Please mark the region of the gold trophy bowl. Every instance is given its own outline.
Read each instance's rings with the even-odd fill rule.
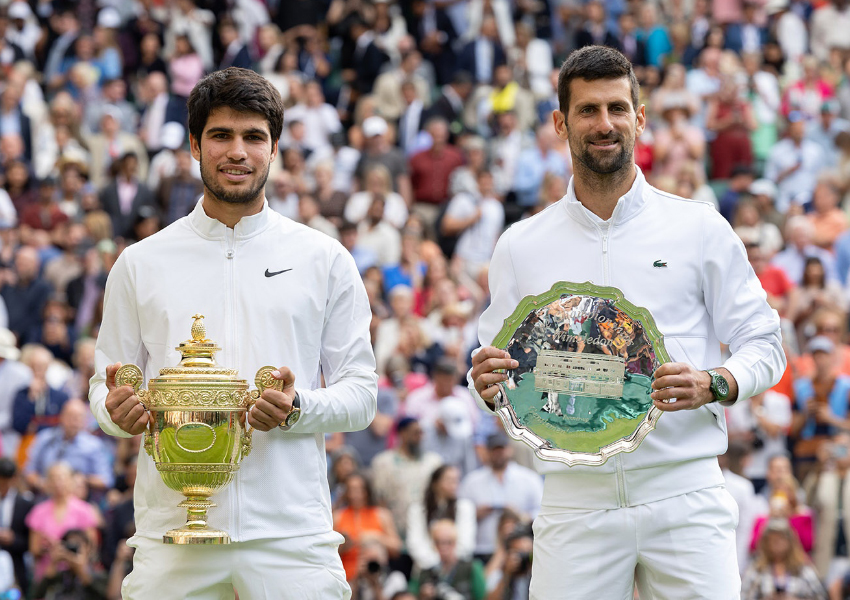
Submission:
[[[215,505],[209,498],[215,492],[230,483],[242,460],[250,453],[252,429],[247,428],[246,414],[265,388],[282,389],[283,382],[272,377],[275,366],[262,367],[256,374],[255,383],[258,389],[249,392],[246,380],[238,378],[238,371],[216,365],[214,354],[221,349],[207,337],[202,315],[196,314],[191,329],[191,339],[183,342],[176,348],[183,356],[178,366],[161,368],[159,377],[150,379],[147,390],[140,390],[144,375],[139,367],[132,364],[123,365],[116,373],[116,386],[131,385],[151,418],[144,439],[145,450],[153,459],[164,483],[170,488],[184,495],[185,499],[178,505],[187,509],[187,522],[183,527],[165,532],[162,541],[167,544],[229,544],[231,539],[226,532],[207,526],[207,510]]]

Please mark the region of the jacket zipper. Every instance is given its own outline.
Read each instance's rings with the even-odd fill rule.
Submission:
[[[613,226],[615,214],[614,213],[609,221],[597,226],[601,234],[602,240],[603,278],[603,285],[607,286],[611,284],[610,278],[609,251],[608,245],[610,233]],[[615,465],[617,481],[618,507],[628,507],[628,500],[625,487],[625,481],[622,454],[615,455]],[[614,211],[615,213],[619,207],[619,202]]]
[[[230,323],[227,345],[228,364],[239,364],[236,360],[235,335],[235,285],[234,278],[235,270],[234,266],[235,248],[235,230],[228,227],[225,231],[226,244],[225,257],[227,261],[227,295],[229,306],[229,312],[228,319]],[[240,498],[241,494],[238,472],[234,474],[231,519],[233,520],[231,526],[237,540],[241,539]]]

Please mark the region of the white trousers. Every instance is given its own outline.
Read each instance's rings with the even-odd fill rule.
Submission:
[[[609,510],[544,509],[534,522],[534,545],[531,588],[531,600],[632,600],[636,582],[641,600],[727,600],[740,598],[741,582],[737,566],[735,529],[738,521],[737,504],[722,485],[639,506]]]
[[[259,540],[216,546],[189,546],[167,545],[158,540],[136,537],[129,539],[128,544],[136,549],[133,560],[133,570],[123,581],[121,597],[125,600],[233,600],[237,591],[241,600],[348,600],[351,594],[337,549],[343,539],[340,534],[332,531],[317,535],[283,539]]]

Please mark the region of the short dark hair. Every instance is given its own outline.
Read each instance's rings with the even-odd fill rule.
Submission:
[[[224,107],[240,112],[252,112],[263,115],[267,120],[273,145],[278,141],[282,132],[284,117],[284,107],[282,98],[274,86],[262,76],[251,70],[233,67],[210,73],[199,81],[191,92],[187,103],[188,111],[188,128],[190,133],[199,143],[209,116],[213,110]]]
[[[576,78],[591,81],[602,79],[617,79],[625,77],[629,79],[633,109],[637,111],[639,99],[639,85],[631,63],[627,57],[617,50],[606,46],[600,46],[595,45],[585,47],[572,52],[563,63],[560,70],[558,80],[558,91],[559,109],[567,117],[570,99],[570,82]]]

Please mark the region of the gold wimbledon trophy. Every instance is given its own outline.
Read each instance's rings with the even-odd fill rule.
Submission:
[[[188,514],[186,526],[166,532],[162,541],[167,544],[229,544],[231,539],[226,532],[210,528],[207,524],[207,510],[215,505],[209,498],[214,492],[230,483],[242,460],[250,453],[252,429],[247,429],[246,414],[265,388],[282,390],[283,382],[271,376],[276,367],[262,367],[256,374],[255,383],[258,389],[249,392],[246,380],[238,378],[237,370],[224,368],[216,364],[214,354],[221,349],[207,337],[202,315],[193,315],[195,320],[191,328],[192,339],[182,342],[176,349],[182,353],[182,359],[176,367],[167,367],[160,370],[160,376],[149,381],[148,390],[139,390],[144,378],[141,369],[133,364],[122,365],[116,374],[116,386],[132,386],[150,416],[149,427],[144,440],[145,451],[152,457],[165,485],[187,497],[178,506],[186,508]]]

